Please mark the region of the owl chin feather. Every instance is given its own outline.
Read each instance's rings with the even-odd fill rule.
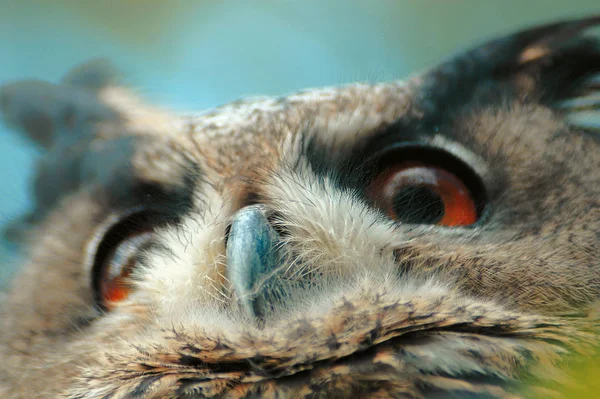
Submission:
[[[488,42],[406,82],[315,89],[280,99],[267,98],[236,102],[196,116],[175,115],[147,105],[119,83],[110,65],[98,60],[72,70],[59,84],[31,81],[7,84],[0,93],[0,102],[6,121],[45,151],[36,171],[33,210],[7,230],[23,247],[23,266],[3,299],[0,318],[0,396],[12,398],[65,397],[73,399],[168,398],[439,398],[443,397],[496,398],[567,396],[584,392],[590,382],[578,379],[577,366],[597,357],[600,300],[600,131],[594,121],[599,119],[600,43],[588,29],[600,23],[598,17],[537,27]]]
[[[232,397],[313,397],[369,397],[373,395],[419,397],[439,394],[461,396],[473,394],[489,397],[511,397],[519,391],[518,384],[524,378],[545,380],[552,374],[555,387],[568,382],[568,376],[561,371],[564,355],[570,351],[594,347],[597,336],[582,329],[578,322],[568,325],[559,318],[537,316],[508,311],[495,304],[466,298],[428,281],[415,288],[398,282],[375,283],[364,280],[333,293],[316,292],[300,306],[281,314],[268,315],[263,326],[257,326],[234,310],[216,315],[213,309],[198,310],[196,317],[183,328],[165,326],[162,321],[131,341],[110,351],[110,356],[91,363],[84,369],[71,393],[73,397],[92,398],[105,396],[119,398],[135,394],[150,398],[227,396]],[[551,392],[547,385],[531,384],[528,395]]]

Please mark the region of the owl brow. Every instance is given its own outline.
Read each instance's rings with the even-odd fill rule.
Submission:
[[[322,179],[327,178],[341,190],[348,189],[359,189],[366,184],[369,178],[371,171],[365,168],[365,161],[382,146],[373,146],[373,137],[364,138],[359,140],[350,148],[345,151],[341,151],[335,152],[335,143],[330,140],[325,142],[321,139],[322,135],[318,134],[312,134],[308,130],[301,135],[301,152],[297,162],[299,167],[303,158],[307,161],[316,177]],[[378,133],[374,142],[378,141]]]

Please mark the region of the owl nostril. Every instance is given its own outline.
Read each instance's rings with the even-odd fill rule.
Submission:
[[[274,211],[272,211],[267,214],[267,219],[271,226],[277,233],[281,238],[286,238],[291,234],[285,226],[285,219],[281,213]]]
[[[224,243],[226,249],[227,247],[231,230],[231,223],[226,226],[224,234]]]

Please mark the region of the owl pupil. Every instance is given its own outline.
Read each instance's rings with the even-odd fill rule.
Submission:
[[[397,220],[405,223],[420,224],[436,224],[444,217],[445,207],[443,200],[438,194],[426,186],[420,185],[413,185],[400,188],[395,195],[393,203],[393,209],[396,215]]]

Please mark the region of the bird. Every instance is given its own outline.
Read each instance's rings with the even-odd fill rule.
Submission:
[[[41,149],[32,184],[32,210],[6,228],[6,236],[18,243],[22,254],[18,273],[2,296],[0,317],[0,396],[10,398],[124,399],[129,398],[483,398],[560,397],[567,388],[582,391],[593,382],[575,378],[577,365],[597,359],[600,302],[600,38],[594,32],[599,16],[530,27],[480,44],[404,81],[311,89],[279,98],[260,97],[241,100],[206,111],[183,115],[145,102],[140,94],[123,83],[108,62],[97,60],[76,67],[57,83],[29,80],[5,84],[0,92],[0,107],[6,124]]]

